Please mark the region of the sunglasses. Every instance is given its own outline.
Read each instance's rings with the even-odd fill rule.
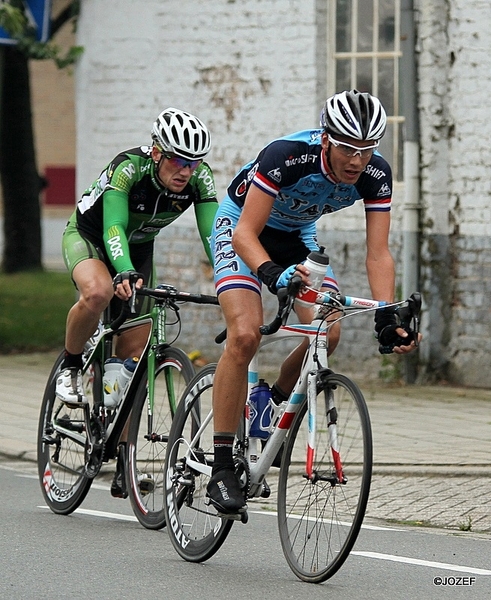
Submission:
[[[167,159],[172,167],[178,169],[182,169],[188,167],[192,170],[194,170],[200,165],[202,161],[201,159],[193,160],[188,159],[174,155],[167,154],[163,154],[164,158]]]
[[[378,141],[372,145],[368,146],[360,147],[336,140],[328,134],[328,139],[331,144],[339,150],[343,154],[347,157],[353,157],[358,155],[362,158],[370,157],[373,153],[374,149],[378,147],[379,143]]]

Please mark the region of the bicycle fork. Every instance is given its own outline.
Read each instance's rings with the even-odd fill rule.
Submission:
[[[330,386],[325,384],[322,387],[324,395],[324,407],[327,416],[329,440],[334,467],[335,478],[331,475],[325,476],[315,471],[314,466],[316,443],[315,435],[317,428],[317,404],[318,386],[320,382],[318,377],[319,372],[314,370],[309,372],[307,382],[308,422],[307,452],[306,461],[306,478],[314,483],[319,480],[325,480],[329,481],[334,485],[337,483],[345,484],[347,480],[344,475],[337,434],[337,410],[334,401],[334,395]]]

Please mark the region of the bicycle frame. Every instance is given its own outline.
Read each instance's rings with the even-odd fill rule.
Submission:
[[[328,333],[333,324],[348,315],[343,312],[341,316],[327,323],[320,315],[319,306],[332,306],[333,294],[317,292],[315,316],[310,324],[296,323],[282,326],[272,333],[262,337],[258,349],[249,366],[248,373],[248,399],[252,386],[259,381],[258,362],[258,355],[262,348],[274,342],[289,339],[310,339],[299,377],[287,401],[274,410],[272,421],[272,432],[258,458],[258,447],[259,439],[250,437],[249,404],[245,406],[245,443],[243,451],[249,467],[250,478],[249,497],[260,496],[264,479],[281,447],[297,413],[303,402],[307,401],[308,419],[308,429],[305,462],[305,473],[307,478],[311,480],[316,476],[313,469],[316,445],[316,422],[318,373],[328,369]],[[337,438],[335,408],[331,397],[325,408],[331,418],[328,426],[330,445],[337,478],[340,483],[345,482],[342,463]],[[386,302],[354,297],[337,296],[343,301],[339,305],[345,308],[361,310],[373,310],[387,305]],[[198,472],[211,476],[211,466],[205,464],[188,455],[186,459],[187,465]],[[191,445],[197,440],[212,418],[212,411],[202,421],[199,429],[193,439]]]
[[[115,331],[111,328],[110,324],[103,325],[91,340],[91,347],[84,365],[83,374],[89,373],[95,361],[99,361],[102,368],[106,359],[112,355],[114,336],[142,325],[151,325],[148,339],[132,378],[124,393],[118,406],[111,410],[105,409],[103,405],[103,390],[98,390],[99,397],[94,399],[104,413],[106,433],[105,448],[103,461],[114,456],[120,435],[130,414],[132,402],[128,402],[127,398],[133,398],[142,378],[146,368],[148,368],[148,387],[149,419],[153,413],[155,374],[159,347],[166,343],[165,332],[167,303],[163,302],[153,304],[150,313],[127,320]],[[84,438],[76,432],[57,426],[59,432],[79,443],[84,445]],[[89,422],[91,408],[88,404],[85,408],[85,419]],[[171,409],[175,411],[175,406]]]
[[[310,324],[303,324],[299,323],[283,326],[276,332],[268,336],[262,338],[257,352],[250,364],[248,373],[248,385],[249,391],[258,380],[258,355],[261,349],[272,343],[288,339],[303,339],[307,337],[310,341],[299,378],[288,400],[279,407],[276,413],[282,414],[258,459],[257,447],[258,439],[249,437],[250,425],[248,403],[245,408],[245,435],[246,445],[244,452],[250,471],[250,498],[260,493],[263,481],[274,459],[282,444],[298,410],[307,397],[309,414],[309,438],[306,460],[306,472],[311,478],[315,444],[316,383],[319,365],[324,365],[327,369],[327,338],[329,325],[322,321],[318,323],[314,321]],[[211,466],[206,465],[188,455],[186,462],[189,467],[211,477]],[[197,440],[212,418],[212,411],[202,421],[191,445]],[[335,437],[332,442],[335,449]]]
[[[249,445],[245,450],[250,470],[250,496],[254,496],[260,493],[263,481],[276,455],[280,449],[294,418],[303,402],[307,399],[309,427],[305,469],[309,479],[312,475],[313,458],[315,451],[316,399],[317,373],[319,369],[328,367],[328,333],[329,325],[322,321],[317,322],[313,320],[311,324],[296,323],[289,325],[282,326],[277,332],[262,338],[258,351],[271,343],[288,339],[309,339],[309,345],[307,349],[300,374],[287,402],[280,406],[274,413],[281,413],[278,422],[274,424],[275,414],[272,420],[273,430],[258,458],[257,447],[258,439],[249,437],[250,421],[246,417],[246,439]],[[258,380],[258,355],[257,352],[249,367],[248,381],[249,385],[249,391]]]

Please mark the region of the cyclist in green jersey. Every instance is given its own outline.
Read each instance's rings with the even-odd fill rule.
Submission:
[[[65,340],[65,356],[56,385],[56,395],[68,405],[80,405],[88,403],[83,391],[81,375],[82,355],[85,344],[97,328],[100,316],[108,305],[126,300],[131,296],[131,279],[137,279],[137,286],[152,285],[154,240],[159,231],[170,224],[193,204],[198,228],[209,261],[213,265],[209,242],[213,220],[218,207],[213,172],[203,160],[210,150],[210,135],[205,125],[195,116],[174,108],[168,108],[159,115],[152,128],[152,144],[120,152],[102,172],[99,177],[83,194],[65,229],[62,244],[64,260],[79,293],[79,299],[68,313]],[[122,359],[140,355],[148,337],[148,326],[142,326],[136,336],[133,329],[130,336],[120,335],[117,344],[117,356]]]

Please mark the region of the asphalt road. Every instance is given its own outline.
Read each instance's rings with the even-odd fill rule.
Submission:
[[[55,515],[44,506],[34,466],[22,461],[1,460],[0,465],[0,486],[2,497],[0,505],[0,599],[45,600],[131,598],[146,596],[160,596],[172,600],[214,600],[218,598],[265,598],[269,600],[334,598],[338,600],[400,600],[441,598],[483,600],[491,597],[491,562],[489,548],[489,535],[392,525],[367,518],[352,554],[339,572],[329,581],[320,585],[307,584],[300,581],[291,573],[282,554],[273,511],[251,510],[248,525],[235,524],[224,545],[214,557],[204,564],[185,563],[174,551],[165,531],[153,532],[141,527],[133,516],[129,502],[111,499],[108,482],[96,481],[82,507],[69,517]]]

